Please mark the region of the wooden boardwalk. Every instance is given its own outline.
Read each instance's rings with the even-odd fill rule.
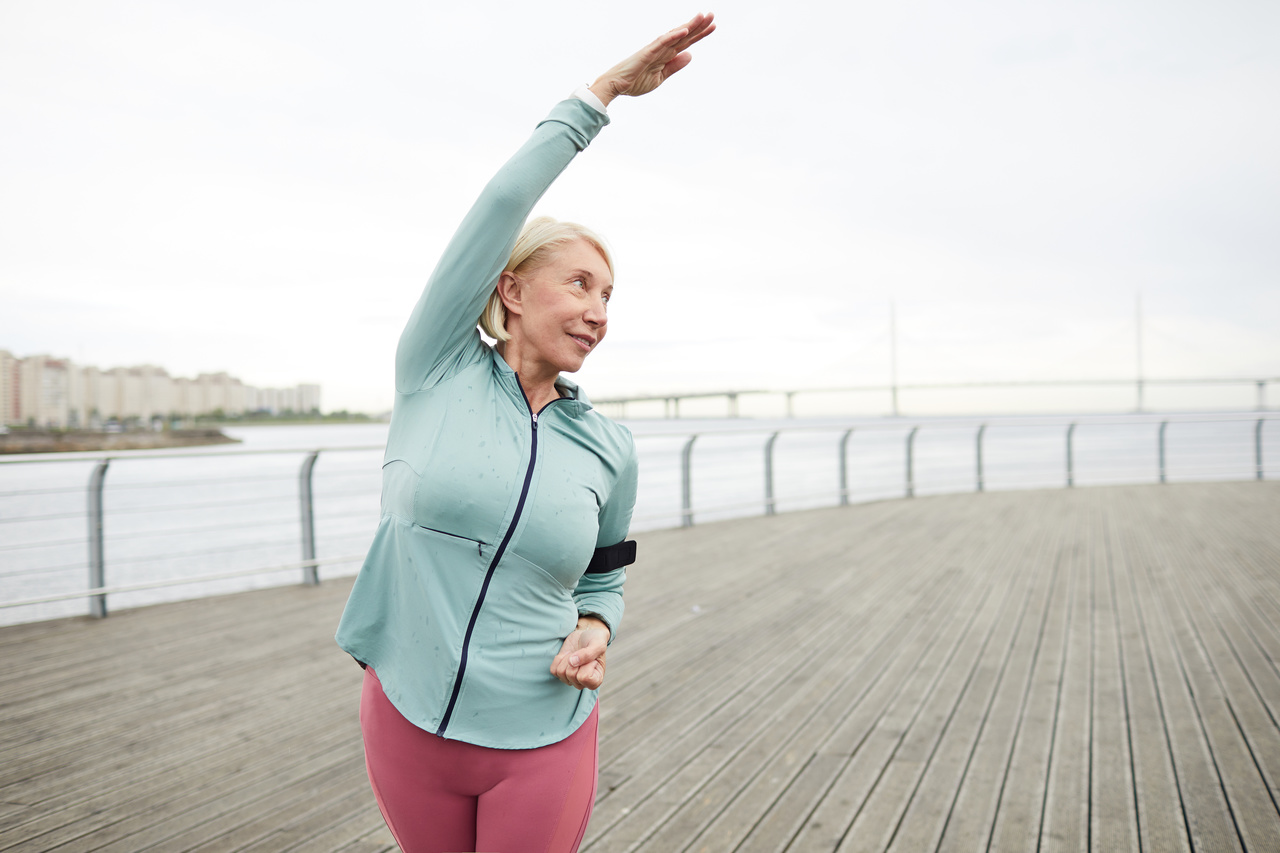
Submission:
[[[1059,851],[1280,851],[1280,483],[1142,486],[932,497],[744,520],[641,535],[641,561],[628,580],[628,615],[613,650],[601,708],[601,784],[584,851]],[[394,849],[365,782],[357,717],[359,670],[330,641],[350,581],[344,580],[120,612],[101,622],[78,619],[0,628],[0,851],[377,851]]]

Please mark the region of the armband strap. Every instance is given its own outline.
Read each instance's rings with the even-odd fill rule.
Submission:
[[[626,540],[611,546],[607,546],[595,549],[593,556],[586,570],[586,574],[598,574],[610,572],[636,562],[636,540]]]

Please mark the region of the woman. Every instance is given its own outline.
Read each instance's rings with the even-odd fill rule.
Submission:
[[[622,616],[622,587],[635,544],[624,542],[635,497],[637,464],[631,433],[593,411],[583,392],[560,374],[576,371],[605,336],[613,263],[601,240],[583,227],[541,218],[520,229],[539,196],[608,121],[605,109],[615,96],[647,94],[690,61],[685,49],[714,30],[711,15],[699,15],[624,61],[553,109],[524,146],[492,179],[446,249],[400,339],[396,362],[397,394],[383,470],[382,518],[336,633],[338,643],[366,668],[360,713],[368,773],[383,816],[400,846],[407,851],[574,851],[582,839],[595,794],[597,693],[605,675],[605,652]],[[498,344],[490,349],[476,331],[477,318]]]

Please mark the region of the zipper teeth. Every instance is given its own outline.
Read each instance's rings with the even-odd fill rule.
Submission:
[[[464,637],[458,670],[449,702],[436,733],[442,737],[449,723],[459,695],[467,664],[471,638],[494,572],[506,549],[522,514],[531,482],[537,456],[538,433],[537,428],[539,414],[558,400],[553,400],[547,403],[540,412],[533,412],[523,389],[519,384],[517,374],[517,383],[531,416],[531,446],[530,459],[511,524],[494,554],[474,606]]]

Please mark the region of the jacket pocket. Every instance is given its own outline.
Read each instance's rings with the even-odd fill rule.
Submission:
[[[490,544],[480,540],[438,529],[415,524],[416,528],[463,542],[471,543],[475,545],[479,556],[484,556],[484,547]]]

